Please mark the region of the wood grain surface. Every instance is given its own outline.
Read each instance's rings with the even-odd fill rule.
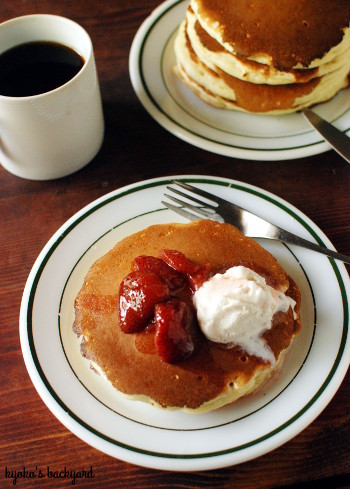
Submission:
[[[19,15],[35,13],[51,13],[70,17],[86,28],[93,41],[102,94],[106,126],[105,140],[101,151],[88,166],[71,176],[48,182],[36,182],[17,178],[0,167],[0,350],[1,354],[0,413],[0,488],[14,487],[13,471],[48,470],[59,471],[66,467],[72,470],[93,469],[94,478],[77,480],[75,486],[81,488],[211,488],[341,488],[350,487],[350,380],[348,375],[331,402],[317,419],[299,435],[281,447],[259,458],[237,466],[197,473],[165,472],[144,468],[117,460],[94,449],[71,433],[52,415],[35,390],[25,367],[20,347],[18,321],[22,292],[33,263],[48,240],[62,224],[83,206],[112,190],[143,179],[178,174],[202,174],[231,178],[252,184],[278,195],[298,208],[313,220],[329,238],[339,251],[350,255],[350,166],[333,151],[298,160],[263,162],[229,158],[204,151],[178,139],[155,122],[139,103],[131,85],[128,69],[128,55],[133,38],[141,23],[158,4],[155,0],[132,0],[128,2],[105,0],[1,0],[0,22]],[[16,488],[64,488],[72,485],[69,479],[27,478],[17,479]]]

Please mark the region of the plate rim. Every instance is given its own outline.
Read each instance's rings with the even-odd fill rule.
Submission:
[[[192,145],[213,153],[235,158],[263,161],[283,161],[292,159],[303,158],[323,153],[332,149],[331,145],[324,140],[321,136],[310,127],[307,131],[303,131],[302,136],[308,132],[312,133],[317,140],[297,146],[281,148],[253,148],[225,143],[210,139],[201,134],[197,134],[181,124],[170,114],[164,110],[154,98],[146,82],[142,67],[142,60],[147,40],[151,32],[157,25],[161,18],[168,14],[171,9],[181,4],[187,5],[188,0],[166,0],[156,7],[142,23],[138,29],[132,42],[129,57],[129,74],[133,88],[139,100],[151,117],[165,129],[180,139]],[[161,57],[167,44],[172,36],[172,33],[165,40]],[[335,119],[339,119],[349,112],[350,108],[340,116]],[[168,94],[166,83],[162,82]],[[350,130],[350,126],[344,130],[345,133]],[[273,140],[272,136],[264,138]]]
[[[61,242],[75,225],[77,225],[90,213],[114,200],[130,193],[141,191],[146,188],[168,184],[173,177],[161,177],[134,183],[113,191],[93,201],[75,214],[63,224],[47,243],[35,262],[27,280],[23,295],[20,314],[20,334],[22,350],[29,375],[41,398],[55,416],[79,438],[108,454],[105,446],[100,447],[101,436],[103,446],[103,440],[123,450],[127,450],[128,455],[123,458],[120,454],[108,453],[113,456],[130,462],[130,451],[140,455],[152,458],[153,463],[137,460],[131,463],[148,467],[161,468],[165,463],[154,463],[154,458],[159,462],[159,458],[177,460],[179,468],[174,470],[193,470],[193,461],[208,462],[209,458],[212,463],[204,467],[200,463],[200,470],[206,470],[210,468],[217,468],[242,462],[224,462],[224,458],[238,452],[242,454],[253,442],[254,448],[259,447],[264,440],[254,441],[245,446],[236,447],[211,453],[180,455],[158,453],[123,444],[113,439],[107,440],[105,435],[98,432],[78,418],[70,410],[54,392],[41,368],[39,359],[33,357],[32,352],[34,345],[30,345],[30,341],[28,329],[30,324],[33,334],[33,325],[28,315],[32,308],[35,297],[32,292],[33,288],[39,282],[42,269],[50,258],[50,250]],[[348,300],[344,283],[341,293],[344,310],[344,294],[347,308],[347,313],[344,311],[342,339],[337,356],[337,361],[323,383],[322,387],[312,399],[290,420],[274,431],[283,432],[290,431],[289,435],[282,442],[278,442],[273,434],[268,436],[272,444],[270,450],[276,448],[296,435],[318,416],[330,401],[338,389],[346,373],[347,367],[340,370],[340,366],[344,358],[345,347],[348,339]],[[313,233],[315,232],[306,221],[309,221],[327,243],[328,239],[320,229],[306,216],[292,205],[277,196],[257,187],[235,180],[218,177],[201,175],[177,175],[176,178],[197,183],[208,183],[238,187],[242,190],[254,193],[276,205],[282,206],[283,210],[293,214],[297,211],[300,215]],[[344,264],[336,264],[333,259],[329,259],[338,282],[342,282],[345,268]],[[299,419],[307,413],[303,428],[293,431],[294,418]],[[333,381],[333,386],[325,404],[320,402],[324,391],[329,390],[336,373],[338,374],[337,382]],[[74,422],[88,432],[88,436],[77,433]],[[94,438],[94,442],[88,440],[90,434]],[[343,265],[344,271],[339,270],[338,265]],[[247,456],[246,461],[256,457]],[[29,294],[28,305],[25,297]],[[69,410],[69,419],[65,418]],[[324,243],[319,236],[320,244]],[[265,451],[255,456],[261,456]],[[189,469],[182,466],[189,465]]]

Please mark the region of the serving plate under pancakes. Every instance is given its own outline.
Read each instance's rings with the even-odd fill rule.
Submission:
[[[175,63],[174,42],[179,24],[184,19],[188,0],[168,0],[155,9],[140,27],[135,37],[130,51],[129,68],[131,80],[135,91],[140,101],[152,117],[164,128],[184,141],[211,152],[237,158],[260,160],[285,160],[299,158],[321,153],[331,148],[310,126],[300,113],[276,116],[257,115],[214,108],[206,104],[193,94],[177,77],[173,71]],[[345,132],[350,130],[350,89],[342,91],[329,102],[314,107],[315,112]]]
[[[117,241],[154,223],[186,222],[160,204],[169,179],[164,177],[141,182],[114,191],[88,205],[66,222],[49,241],[36,260],[24,290],[20,315],[20,333],[23,355],[30,376],[39,394],[52,413],[70,430],[82,440],[105,453],[128,462],[157,469],[186,471],[214,469],[244,462],[264,454],[280,446],[298,434],[312,422],[328,404],[341,384],[350,362],[349,327],[349,309],[350,281],[344,265],[325,256],[300,248],[263,240],[258,242],[274,255],[299,286],[302,296],[301,318],[302,330],[287,353],[283,367],[256,393],[233,404],[209,413],[196,415],[162,410],[141,402],[127,400],[94,372],[80,354],[78,341],[72,330],[75,297],[88,270],[94,261],[112,248]],[[332,247],[328,239],[314,223],[298,210],[277,196],[242,182],[214,177],[190,175],[177,177],[234,202],[299,235],[325,246]]]

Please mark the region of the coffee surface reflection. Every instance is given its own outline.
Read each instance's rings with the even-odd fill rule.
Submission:
[[[0,95],[11,97],[23,97],[37,95],[51,91],[63,85],[73,78],[82,68],[85,61],[76,51],[64,45],[54,42],[38,41],[18,45],[6,51],[0,55]]]

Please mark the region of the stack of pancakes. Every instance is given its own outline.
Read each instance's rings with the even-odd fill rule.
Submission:
[[[218,408],[254,391],[265,379],[269,378],[301,327],[299,313],[301,297],[298,287],[277,262],[275,258],[252,239],[245,236],[236,228],[228,224],[202,220],[187,224],[162,224],[149,227],[120,241],[114,248],[92,265],[75,302],[75,320],[73,328],[77,336],[81,338],[81,352],[91,363],[94,369],[106,378],[120,392],[135,400],[139,400],[170,409],[180,409],[195,413],[203,412]],[[191,356],[175,364],[165,363],[157,353],[154,344],[154,330],[149,329],[133,334],[123,333],[118,322],[117,307],[119,286],[122,280],[131,270],[133,260],[140,255],[158,256],[163,248],[180,250],[190,260],[198,264],[211,263],[213,270],[238,265],[244,265],[263,275],[269,285],[284,292],[296,301],[295,318],[291,309],[285,313],[279,312],[273,317],[272,328],[262,335],[277,360],[273,366],[261,358],[251,355],[237,347],[227,348],[207,340],[201,333],[195,322],[192,326],[195,350]]]
[[[191,0],[186,12],[186,18],[181,24],[175,42],[176,65],[175,70],[179,77],[204,101],[216,107],[268,114],[277,114],[293,112],[330,99],[340,90],[348,86],[350,67],[350,3],[346,0],[318,0],[317,5],[309,0],[269,2],[265,0]]]

